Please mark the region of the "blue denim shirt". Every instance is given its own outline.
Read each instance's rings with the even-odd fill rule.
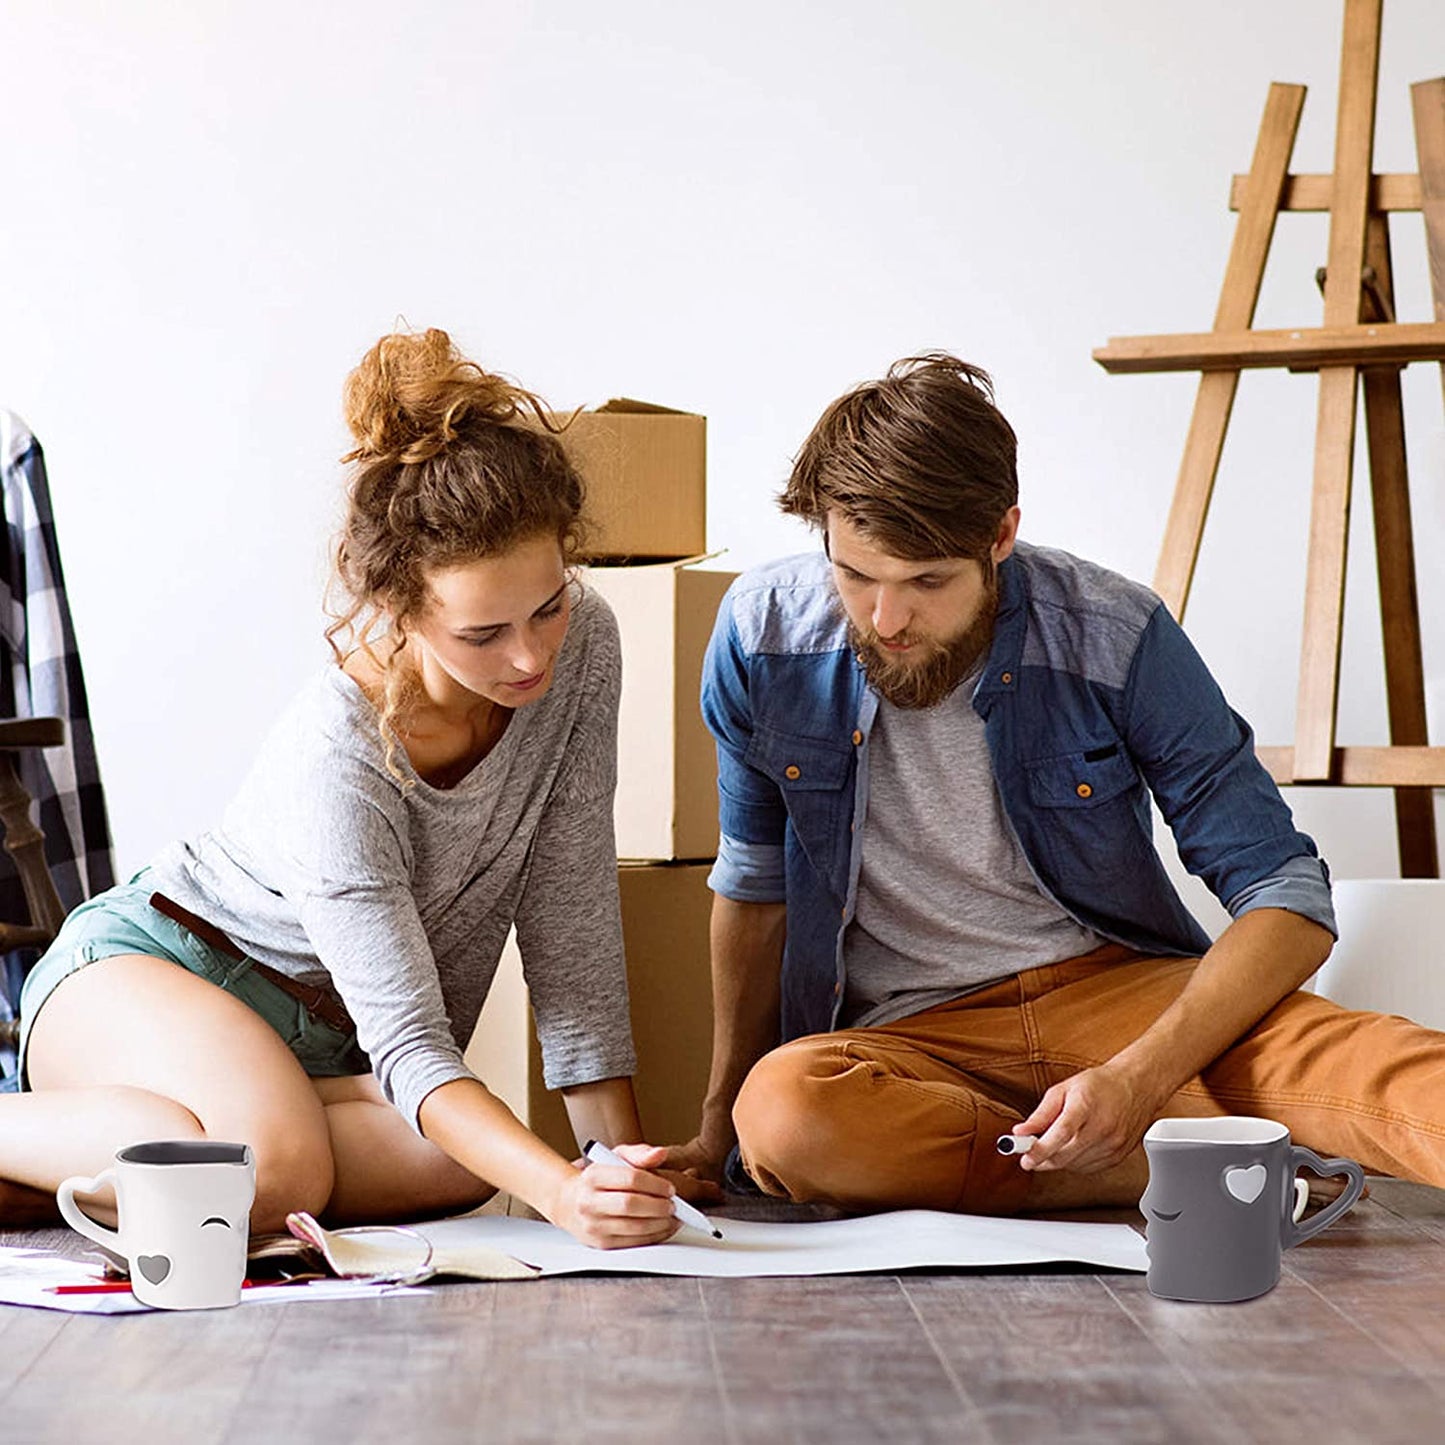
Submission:
[[[1290,909],[1335,932],[1327,869],[1254,754],[1252,730],[1229,706],[1203,662],[1155,593],[1118,575],[1060,551],[1020,544],[999,569],[999,608],[990,652],[971,701],[982,720],[1006,817],[1041,890],[1087,928],[1149,955],[1198,956],[1210,939],[1181,901],[1153,845],[1150,793],[1173,831],[1185,867],[1202,878],[1234,917],[1259,906]],[[701,708],[717,743],[721,840],[709,885],[730,900],[788,903],[782,984],[782,1038],[834,1028],[845,985],[843,937],[855,907],[868,798],[868,738],[878,705],[848,642],[827,559],[821,552],[764,565],[736,579],[720,608],[704,666]],[[941,777],[937,806],[948,807],[948,778]]]

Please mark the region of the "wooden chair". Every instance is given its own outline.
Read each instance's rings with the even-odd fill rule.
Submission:
[[[66,914],[45,859],[44,834],[30,817],[32,801],[16,767],[18,753],[31,748],[59,746],[65,742],[65,722],[58,717],[0,720],[0,837],[12,857],[23,888],[28,916],[22,921],[0,921],[0,954],[23,948],[43,949],[54,939]],[[0,1020],[0,1046],[14,1046],[18,1033],[18,1020]]]

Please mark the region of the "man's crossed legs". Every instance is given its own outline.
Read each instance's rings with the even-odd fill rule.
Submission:
[[[1049,1086],[1106,1061],[1144,1032],[1184,988],[1198,960],[1144,957],[1113,944],[1082,958],[1041,967],[892,1024],[800,1038],[764,1056],[750,1073],[733,1109],[742,1160],[767,1194],[861,1210],[923,1208],[991,1214],[1136,1203],[1148,1178],[1143,1149],[1104,1173],[1031,1172],[996,1152],[996,1138],[1027,1117]],[[1445,1186],[1445,1035],[1393,1016],[1346,1010],[1309,992],[1295,992],[1168,1101],[1163,1116],[1257,1115],[1285,1124],[1295,1141],[1321,1154],[1354,1158],[1368,1171]]]

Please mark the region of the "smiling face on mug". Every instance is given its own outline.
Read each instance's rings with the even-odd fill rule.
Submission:
[[[117,1153],[114,1166],[93,1178],[74,1177],[61,1183],[56,1199],[67,1222],[80,1233],[127,1259],[136,1300],[160,1308],[183,1309],[221,1307],[238,1303],[246,1266],[250,1212],[255,1190],[255,1161],[248,1145],[214,1141],[158,1141],[130,1146]],[[76,1205],[75,1194],[95,1194],[108,1183],[114,1183],[119,1227],[113,1232],[91,1219]]]

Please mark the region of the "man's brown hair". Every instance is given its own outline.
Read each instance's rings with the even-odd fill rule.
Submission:
[[[898,360],[882,379],[861,384],[829,406],[804,442],[779,502],[782,510],[823,529],[829,511],[837,511],[885,553],[912,560],[952,557],[987,558],[1000,521],[1017,499],[1016,436],[994,404],[991,378],[984,370],[939,351]]]

